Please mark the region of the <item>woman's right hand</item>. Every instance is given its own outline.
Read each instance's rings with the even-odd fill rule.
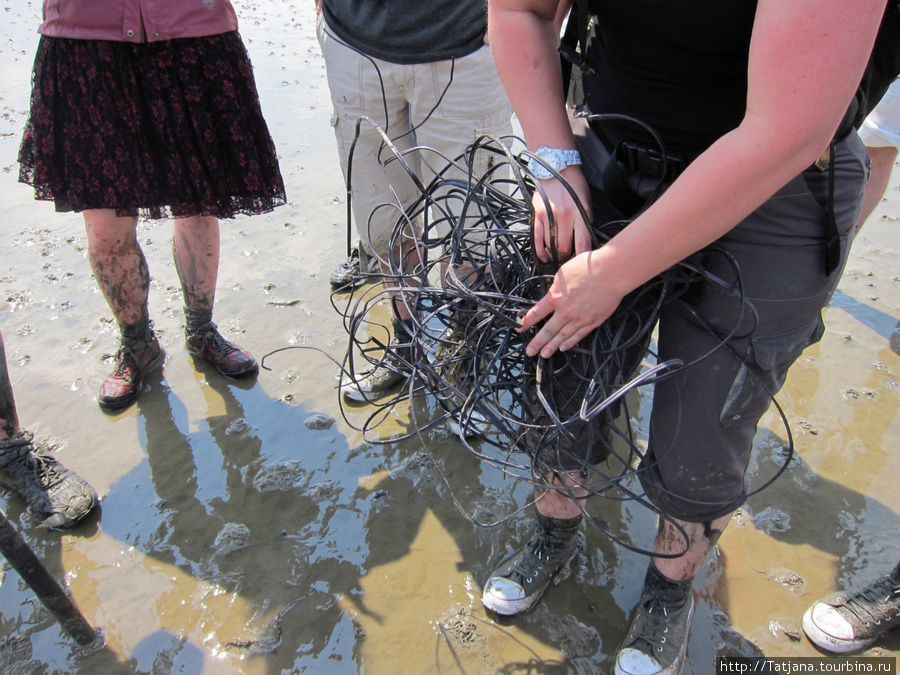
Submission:
[[[593,247],[589,220],[585,221],[567,188],[556,177],[540,181],[540,189],[535,191],[532,202],[535,214],[534,227],[534,253],[542,262],[551,262],[554,249],[558,257],[557,261],[561,263],[578,254],[590,251]],[[591,217],[591,204],[589,187],[580,169],[577,165],[564,168],[561,174],[577,196],[588,219]],[[555,231],[555,238],[550,226],[550,216],[552,212]]]

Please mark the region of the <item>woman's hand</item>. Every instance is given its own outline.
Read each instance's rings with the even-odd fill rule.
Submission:
[[[604,266],[603,249],[578,254],[559,269],[548,292],[524,317],[519,332],[525,332],[546,318],[546,323],[525,348],[530,357],[539,353],[546,359],[557,350],[565,351],[573,347],[592,330],[602,324],[618,306],[626,293],[606,279],[612,278]]]
[[[554,239],[550,226],[550,212],[552,212],[555,228],[555,248],[559,262],[565,261],[572,256],[592,250],[592,240],[589,222],[585,222],[572,196],[561,182],[554,178],[540,181],[540,189],[535,191],[532,202],[535,214],[534,231],[534,255],[543,262],[551,261],[554,248]],[[575,165],[564,169],[561,174],[577,195],[588,217],[592,214],[589,187],[579,167]]]

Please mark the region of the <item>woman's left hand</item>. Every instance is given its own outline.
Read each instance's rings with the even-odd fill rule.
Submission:
[[[546,359],[558,350],[565,351],[572,348],[592,330],[600,325],[613,313],[625,294],[616,288],[615,284],[605,282],[602,266],[602,249],[579,254],[565,263],[558,271],[548,292],[524,317],[519,332],[525,332],[546,318],[546,322],[526,347],[526,353],[531,357],[539,353]]]

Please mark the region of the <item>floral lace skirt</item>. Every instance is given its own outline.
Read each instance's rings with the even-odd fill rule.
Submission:
[[[20,181],[34,186],[36,199],[55,201],[57,211],[81,211],[87,209],[115,209],[120,216],[145,216],[153,219],[202,215],[230,218],[238,213],[255,214],[267,212],[287,201],[273,141],[263,117],[249,57],[237,31],[213,36],[179,39],[147,44],[41,37],[35,60],[30,114],[19,151]]]

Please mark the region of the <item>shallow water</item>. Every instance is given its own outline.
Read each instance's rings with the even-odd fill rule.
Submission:
[[[34,200],[30,188],[17,183],[16,153],[26,113],[40,2],[5,0],[0,20],[0,185],[6,220],[0,235],[3,332],[22,425],[62,444],[57,457],[90,481],[102,496],[101,511],[65,536],[34,529],[19,500],[0,494],[0,505],[57,578],[64,579],[86,619],[104,632],[106,647],[90,654],[79,651],[9,567],[0,589],[0,673],[454,673],[606,673],[637,597],[647,560],[590,530],[583,553],[534,611],[512,620],[488,616],[479,604],[479,586],[494,563],[527,539],[530,525],[525,515],[493,530],[475,528],[453,504],[485,518],[505,516],[526,503],[530,490],[479,464],[453,436],[439,428],[411,440],[381,446],[366,443],[358,431],[370,409],[350,408],[343,420],[335,390],[337,367],[319,351],[294,349],[270,355],[256,383],[225,382],[180,347],[181,295],[170,254],[171,223],[141,223],[141,237],[153,277],[150,310],[169,356],[136,406],[116,416],[105,415],[96,407],[96,393],[117,343],[109,312],[88,270],[82,219]],[[819,655],[799,630],[800,616],[810,603],[839,584],[861,584],[889,570],[900,557],[897,435],[900,361],[886,342],[900,312],[897,237],[900,203],[896,179],[887,200],[862,232],[838,294],[826,314],[827,334],[796,364],[780,397],[798,451],[785,474],[740,510],[695,584],[699,597],[685,673],[710,674],[716,654]],[[279,151],[290,203],[269,215],[224,222],[216,317],[225,334],[261,356],[288,346],[315,347],[340,360],[346,340],[340,316],[330,304],[328,275],[346,251],[345,198],[330,124],[328,91],[315,37],[313,3],[237,3],[244,38],[254,64],[264,110]],[[634,504],[596,503],[590,508],[611,528],[642,548],[651,543],[655,518]],[[753,481],[758,486],[776,471],[787,431],[772,413],[759,433]],[[378,429],[384,439],[408,429],[410,415],[406,405]],[[866,655],[898,655],[900,635],[881,639]],[[646,399],[634,400],[637,427],[645,429]],[[417,416],[434,414],[424,399],[415,403]]]

